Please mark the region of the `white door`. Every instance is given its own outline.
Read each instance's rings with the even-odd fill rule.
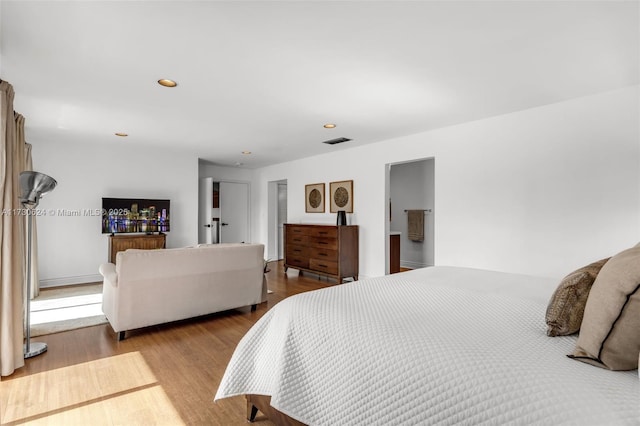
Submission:
[[[199,183],[199,207],[198,242],[201,244],[211,244],[213,241],[212,232],[214,224],[212,220],[213,214],[213,178],[202,178]]]
[[[220,242],[225,243],[230,243],[249,242],[249,184],[240,182],[220,182],[219,196],[220,200]]]

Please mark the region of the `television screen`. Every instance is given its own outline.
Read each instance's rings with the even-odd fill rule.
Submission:
[[[146,199],[122,198],[102,198],[102,233],[137,233],[170,232],[170,200]]]

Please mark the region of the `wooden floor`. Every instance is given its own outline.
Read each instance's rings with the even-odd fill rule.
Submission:
[[[223,373],[236,345],[248,329],[269,309],[284,298],[294,294],[335,285],[335,281],[309,274],[298,276],[296,269],[284,274],[282,262],[270,264],[272,270],[267,275],[269,288],[275,292],[268,295],[268,302],[258,305],[257,312],[251,312],[249,307],[190,320],[128,332],[125,340],[118,342],[115,334],[108,324],[38,337],[36,341],[48,343],[48,352],[25,361],[26,365],[0,382],[0,424],[5,425],[31,424],[58,425],[246,425],[246,403],[243,397],[234,397],[214,403],[213,399]],[[255,424],[263,426],[273,424],[259,414]]]

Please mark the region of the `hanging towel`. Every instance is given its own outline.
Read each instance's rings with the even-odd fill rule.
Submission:
[[[420,242],[424,241],[424,210],[408,210],[408,236],[409,240],[413,241]]]

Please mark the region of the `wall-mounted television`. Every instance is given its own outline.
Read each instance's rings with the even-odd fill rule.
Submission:
[[[170,231],[170,200],[154,199],[128,198],[102,198],[102,234],[109,233],[109,234],[122,233],[145,233],[150,234],[155,232],[162,233]]]

